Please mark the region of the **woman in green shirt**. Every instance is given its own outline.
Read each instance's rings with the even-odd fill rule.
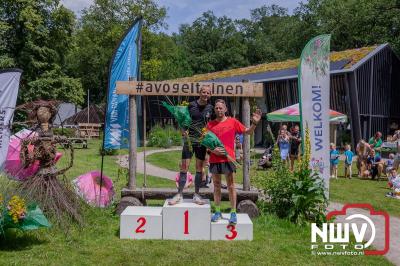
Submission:
[[[375,136],[370,138],[368,143],[369,143],[371,148],[375,150],[377,156],[380,156],[381,148],[383,142],[381,138],[382,137],[382,133],[378,131],[379,132],[376,132]]]

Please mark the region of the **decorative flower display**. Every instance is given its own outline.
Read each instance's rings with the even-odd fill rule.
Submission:
[[[4,233],[6,229],[12,228],[16,228],[24,231],[37,229],[43,227],[51,227],[47,219],[44,215],[40,208],[35,204],[31,204],[27,205],[24,199],[16,195],[12,196],[10,200],[7,202],[4,197],[0,194],[0,235]]]
[[[223,144],[220,140],[214,133],[210,131],[206,128],[203,128],[201,131],[200,144],[211,150],[213,150],[218,147],[223,148],[224,150],[225,155],[228,159],[230,162],[234,163],[236,167],[240,167],[240,166],[236,161],[236,160],[231,157],[227,152]]]

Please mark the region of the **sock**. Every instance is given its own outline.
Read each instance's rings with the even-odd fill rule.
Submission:
[[[196,172],[195,179],[195,193],[198,194],[202,183],[202,173],[200,172]]]
[[[236,213],[236,208],[232,208],[234,209],[231,209],[231,213]]]
[[[221,212],[220,206],[215,206],[215,212]]]
[[[178,185],[179,183],[178,192],[178,193],[182,194],[183,192],[183,190],[186,184],[187,174],[186,172],[180,172],[179,180]]]

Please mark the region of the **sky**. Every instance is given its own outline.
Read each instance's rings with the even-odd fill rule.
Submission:
[[[219,17],[225,15],[230,18],[235,19],[246,18],[250,18],[250,10],[265,5],[269,5],[276,4],[289,9],[290,14],[298,5],[301,0],[286,0],[282,1],[276,0],[156,0],[159,6],[163,6],[167,8],[167,13],[166,24],[168,25],[168,29],[161,30],[169,35],[174,32],[178,32],[179,25],[186,23],[190,24],[203,13],[209,10],[213,11],[215,15]],[[85,8],[90,6],[93,2],[93,0],[61,0],[62,5],[63,4],[68,8],[74,11],[77,15],[79,17],[81,13],[80,11]]]

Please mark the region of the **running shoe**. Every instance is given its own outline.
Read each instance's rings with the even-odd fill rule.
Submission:
[[[222,216],[221,212],[216,212],[212,215],[211,220],[211,222],[216,222],[221,219],[222,219]]]
[[[177,194],[170,200],[169,199],[168,205],[177,205],[175,204],[183,203],[183,198],[182,194],[179,193]]]
[[[237,223],[237,214],[234,212],[232,212],[230,216],[229,223],[231,225],[236,225]]]

